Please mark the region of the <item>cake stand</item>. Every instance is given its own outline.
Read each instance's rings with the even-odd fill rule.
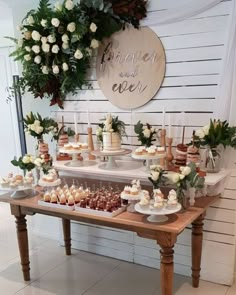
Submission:
[[[42,187],[53,187],[60,186],[61,184],[61,179],[57,179],[56,181],[50,182],[43,181],[41,178],[38,182],[38,185]]]
[[[127,206],[127,211],[130,212],[135,212],[135,205],[137,202],[137,201],[141,200],[144,195],[143,191],[142,191],[137,195],[125,194],[127,193],[123,192],[121,194],[121,199],[127,200],[129,204],[128,208]]]
[[[135,203],[135,210],[140,213],[147,215],[149,215],[146,219],[150,222],[159,223],[168,221],[168,217],[164,215],[167,215],[175,213],[181,210],[182,207],[181,204],[177,203],[177,205],[172,208],[168,208],[165,204],[163,208],[159,209],[151,209],[148,205],[147,208],[142,207],[138,202],[136,205]]]
[[[34,185],[29,186],[25,186],[21,185],[23,186],[19,186],[15,188],[6,187],[8,188],[2,187],[0,185],[0,191],[5,191],[11,193],[11,195],[10,196],[15,199],[19,199],[24,198],[30,196],[34,196],[35,194]]]
[[[91,153],[96,156],[101,157],[108,157],[108,161],[105,166],[103,166],[99,167],[99,168],[107,170],[116,170],[119,166],[114,158],[114,157],[118,156],[122,156],[127,155],[131,153],[131,150],[129,149],[120,149],[122,150],[114,151],[98,151],[100,150],[92,151]]]
[[[153,160],[157,160],[166,158],[166,153],[158,154],[151,156],[146,154],[144,155],[136,155],[135,153],[131,153],[133,154],[131,155],[133,159],[137,160],[141,160],[146,161],[146,168],[149,170],[150,165]]]
[[[83,166],[83,162],[78,160],[78,155],[80,155],[82,153],[88,153],[89,151],[89,149],[72,150],[68,150],[61,148],[59,150],[60,153],[64,153],[68,154],[72,156],[72,160],[64,165],[67,165],[65,166],[72,167],[79,167]]]

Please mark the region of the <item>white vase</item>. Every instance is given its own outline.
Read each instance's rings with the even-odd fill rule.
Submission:
[[[121,149],[121,138],[119,134],[120,133],[114,132],[103,132],[103,150],[106,151],[117,151]]]

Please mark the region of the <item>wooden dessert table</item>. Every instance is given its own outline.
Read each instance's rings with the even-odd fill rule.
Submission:
[[[174,255],[174,247],[178,236],[188,225],[192,224],[192,284],[196,289],[199,285],[202,247],[203,229],[203,221],[207,208],[217,200],[219,196],[211,197],[204,197],[196,199],[195,207],[190,207],[187,211],[174,214],[168,216],[169,220],[161,224],[148,223],[144,214],[125,212],[113,218],[109,217],[94,216],[87,214],[42,206],[38,205],[39,196],[19,200],[15,200],[8,196],[4,195],[0,197],[0,201],[9,203],[11,208],[11,214],[15,216],[16,220],[16,228],[24,281],[30,281],[30,267],[27,230],[26,215],[42,214],[61,218],[63,227],[66,255],[71,255],[71,244],[70,221],[72,220],[115,228],[136,232],[141,237],[148,238],[156,241],[160,245],[161,263],[160,271],[161,279],[161,285],[162,295],[171,295],[173,287]]]

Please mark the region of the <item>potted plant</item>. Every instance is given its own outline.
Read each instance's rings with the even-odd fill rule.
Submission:
[[[156,140],[155,134],[156,136],[157,132],[148,122],[145,126],[140,120],[134,127],[134,130],[137,135],[138,135],[138,139],[141,143],[143,145],[146,147],[150,147]]]
[[[235,148],[236,148],[236,127],[232,126],[232,128],[227,121],[213,120],[211,119],[209,124],[203,127],[196,131],[193,138],[196,145],[206,147],[206,167],[208,172],[219,172],[220,168],[220,164],[221,154],[224,148],[229,146]]]

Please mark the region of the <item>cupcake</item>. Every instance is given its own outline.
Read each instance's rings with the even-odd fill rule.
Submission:
[[[54,204],[57,204],[57,196],[54,192],[53,194],[51,194],[50,202]]]
[[[131,192],[131,187],[129,186],[125,186],[124,189],[124,193],[126,194],[130,194]]]
[[[46,192],[43,196],[44,203],[45,202],[50,202],[51,201],[51,197],[49,192]]]
[[[4,178],[3,177],[0,181],[0,185],[3,187],[8,187],[9,185],[9,180]]]
[[[155,156],[156,152],[156,149],[151,147],[146,149],[148,156]]]
[[[143,148],[141,147],[137,148],[135,151],[135,155],[139,155],[137,156],[142,155],[143,155]]]
[[[136,196],[137,196],[139,192],[137,186],[132,186],[130,190],[130,194]]]
[[[164,204],[163,200],[156,201],[156,199],[153,205],[153,208],[156,209],[162,209],[164,205]]]
[[[71,195],[68,200],[68,204],[69,206],[73,206],[75,202],[73,196]]]
[[[165,147],[158,147],[157,149],[157,153],[160,154],[164,154],[165,152]]]
[[[60,201],[60,205],[66,205],[66,198],[64,194],[62,194],[59,199]]]
[[[146,198],[142,198],[138,204],[140,205],[140,207],[145,209],[149,207],[149,200]]]
[[[164,196],[160,189],[155,189],[153,191],[153,195],[154,199],[157,197],[161,197],[159,198],[164,199]]]
[[[178,203],[176,191],[175,190],[171,190],[169,193],[167,202],[167,206],[171,208],[176,207],[177,203]]]
[[[68,143],[64,145],[64,149],[67,150],[71,150],[73,148],[71,144],[69,143]]]
[[[88,144],[86,143],[82,143],[81,145],[81,149],[88,149]]]

